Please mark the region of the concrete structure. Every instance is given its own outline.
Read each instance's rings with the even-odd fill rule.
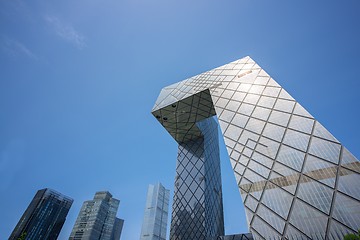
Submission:
[[[213,116],[217,117],[237,183],[245,206],[248,226],[255,239],[269,239],[289,236],[296,239],[338,239],[347,233],[356,232],[360,227],[360,163],[344,146],[274,80],[249,57],[241,59],[166,87],[161,92],[152,111],[155,117],[179,144],[179,149],[190,144],[201,142],[206,134],[200,124]],[[202,155],[192,154],[191,163],[197,162],[196,157],[202,160]],[[173,205],[173,218],[182,210]],[[184,183],[185,179],[176,179],[175,187]],[[197,195],[193,191],[188,195]],[[196,208],[204,208],[203,204]],[[205,225],[195,227],[200,229]],[[193,188],[189,185],[187,190]],[[181,225],[186,226],[185,222]]]
[[[38,190],[34,197],[13,231],[8,240],[16,240],[22,237],[25,239],[37,239],[48,240],[57,239],[73,201],[72,199],[49,188]]]
[[[167,189],[159,183],[155,185],[149,185],[147,195],[146,205],[145,207],[144,216],[140,238],[140,240],[166,240],[169,203],[169,190]]]
[[[116,218],[116,216],[120,201],[112,197],[110,193],[106,191],[102,191],[96,193],[93,200],[85,201],[83,204],[74,226],[71,233],[69,240],[119,240],[123,224],[123,220]]]

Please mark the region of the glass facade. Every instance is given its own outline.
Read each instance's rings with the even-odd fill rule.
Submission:
[[[202,133],[202,136],[194,139],[179,143],[175,182],[175,186],[170,235],[170,240],[180,240],[184,239],[193,240],[204,240],[210,237],[224,235],[224,226],[222,198],[220,163],[217,125],[214,119],[209,118],[196,123],[196,125]]]
[[[120,239],[123,226],[124,222],[124,220],[123,219],[115,218],[114,226],[113,227],[111,239],[118,240]]]
[[[16,226],[9,238],[9,240],[15,240],[26,237],[22,239],[41,239],[48,240],[57,239],[58,236],[66,219],[69,210],[73,202],[74,201],[70,198],[51,189],[46,188],[38,191]]]
[[[159,183],[155,185],[149,185],[147,195],[146,208],[145,206],[144,218],[141,233],[140,240],[166,240],[167,228],[168,213],[169,205],[169,191]]]
[[[110,193],[106,191],[102,191],[96,193],[93,200],[85,201],[83,204],[74,226],[70,235],[69,240],[119,240],[124,220],[116,218],[116,216],[120,201],[112,197]]]
[[[206,240],[253,240],[252,234],[250,233],[246,233],[248,234],[243,234],[227,235],[225,236],[211,237]]]
[[[203,135],[199,122],[216,115],[219,123],[233,170],[245,208],[248,226],[255,239],[269,239],[283,237],[302,239],[314,238],[319,239],[338,239],[345,234],[355,232],[360,228],[360,162],[328,131],[285,90],[248,56],[241,59],[190,78],[164,88],[161,92],[152,111],[155,117],[178,143],[180,151],[184,143],[199,144]]]

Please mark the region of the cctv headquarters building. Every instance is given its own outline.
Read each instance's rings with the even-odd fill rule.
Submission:
[[[246,57],[174,84],[162,89],[152,111],[154,116],[178,144],[178,150],[170,236],[170,240],[248,239],[316,239],[342,239],[344,235],[357,232],[360,228],[360,162],[341,143],[283,88],[249,57]],[[245,210],[249,233],[231,237],[224,234],[224,224],[218,135],[223,137]],[[221,134],[217,133],[220,125]]]

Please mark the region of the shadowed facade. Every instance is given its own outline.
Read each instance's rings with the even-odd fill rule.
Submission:
[[[196,123],[196,125],[203,135],[180,143],[179,142],[175,182],[175,186],[171,224],[170,239],[177,240],[188,239],[205,240],[209,237],[224,235],[223,205],[222,198],[219,148],[218,133],[218,127],[214,119],[208,118]]]
[[[74,200],[56,191],[49,188],[45,188],[37,191],[37,192],[22,216],[9,238],[9,240],[28,239],[39,239],[48,240],[57,239],[64,224],[68,213],[73,201]]]
[[[284,237],[302,239],[338,239],[347,233],[357,232],[360,227],[360,163],[346,148],[276,82],[249,57],[241,59],[190,78],[162,89],[153,109],[152,113],[163,126],[179,144],[179,154],[183,146],[202,141],[204,130],[199,123],[205,122],[213,116],[217,117],[237,183],[244,203],[248,226],[255,239],[266,239]],[[177,186],[179,174],[175,181],[175,191],[172,221],[177,214],[182,214],[183,209],[175,207],[176,196],[180,190]],[[188,222],[177,221],[177,228],[183,228],[189,225]],[[206,209],[205,204],[196,208]],[[197,158],[190,159],[193,165]],[[212,222],[217,219],[209,217]],[[178,155],[178,166],[181,159]],[[174,237],[170,239],[185,239]],[[175,226],[172,222],[172,231]],[[186,185],[191,190],[192,186]]]

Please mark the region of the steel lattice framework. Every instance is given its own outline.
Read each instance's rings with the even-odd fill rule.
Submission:
[[[199,126],[200,122],[213,116],[217,117],[244,205],[249,229],[256,239],[269,239],[283,237],[298,239],[338,239],[347,233],[357,232],[360,227],[360,163],[344,146],[274,80],[249,57],[246,57],[190,78],[164,88],[161,92],[152,111],[152,113],[163,126],[179,144],[179,149],[186,144],[193,143],[205,135]]]

